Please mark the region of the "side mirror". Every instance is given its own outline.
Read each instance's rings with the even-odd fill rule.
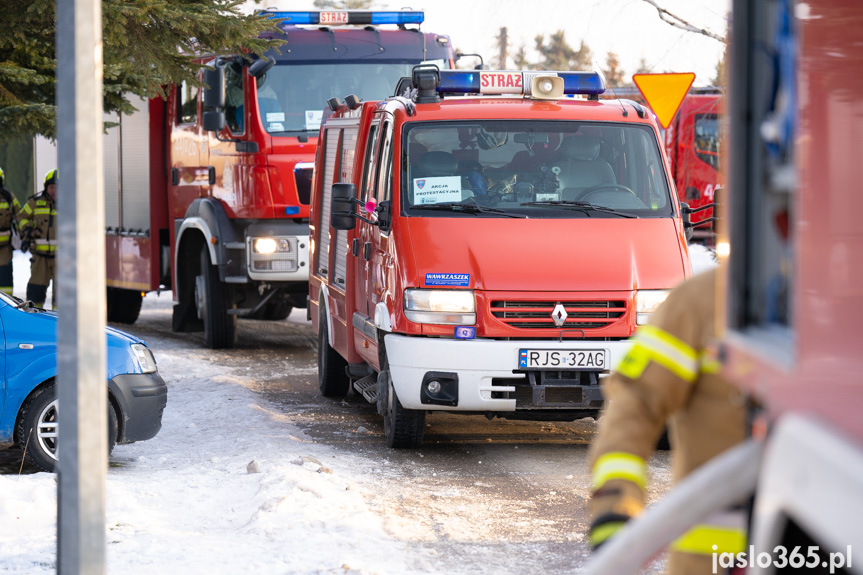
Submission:
[[[224,67],[217,66],[213,69],[204,69],[203,80],[207,87],[204,91],[203,98],[203,104],[206,109],[221,109],[225,107],[225,82]]]
[[[271,69],[275,64],[275,60],[271,60],[265,57],[255,61],[250,65],[249,70],[250,75],[258,79]]]
[[[357,215],[354,207],[356,203],[356,185],[352,183],[334,183],[332,187],[331,208],[331,214],[330,223],[333,228],[339,230],[351,230],[355,228]]]
[[[225,113],[221,110],[216,111],[204,111],[202,121],[204,130],[218,133],[222,131],[226,124]]]
[[[687,203],[682,202],[680,203],[681,213],[685,235],[687,242],[691,241],[694,236],[694,232],[693,225],[691,221],[691,209]]]

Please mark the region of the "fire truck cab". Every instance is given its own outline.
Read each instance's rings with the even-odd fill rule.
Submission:
[[[691,274],[681,210],[673,191],[657,125],[646,109],[636,104],[598,101],[605,84],[597,74],[580,72],[453,71],[418,65],[386,101],[334,100],[322,124],[311,200],[309,309],[318,340],[319,385],[323,396],[343,397],[352,387],[382,413],[388,446],[417,447],[422,441],[427,412],[445,411],[510,418],[569,420],[597,415],[603,403],[599,382],[626,352],[629,338],[676,284]]]
[[[171,287],[174,297],[173,330],[204,332],[206,344],[214,348],[232,347],[236,339],[236,318],[283,320],[294,307],[305,307],[308,291],[308,222],[313,163],[322,111],[330,95],[354,93],[364,98],[385,98],[392,90],[392,85],[415,65],[426,61],[448,69],[455,59],[448,37],[419,30],[424,13],[415,11],[381,12],[359,11],[303,12],[264,12],[279,23],[281,29],[268,35],[287,42],[258,58],[248,54],[203,57],[199,79],[208,87],[202,91],[190,83],[167,87],[167,100],[157,98],[138,106],[140,111],[122,119],[106,138],[107,249],[109,320],[131,323],[137,318],[143,292]]]

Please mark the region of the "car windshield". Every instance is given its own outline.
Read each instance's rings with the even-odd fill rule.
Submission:
[[[562,121],[476,121],[463,122],[414,123],[406,126],[403,165],[407,168],[402,183],[402,198],[405,214],[423,217],[470,217],[476,210],[452,209],[452,205],[461,203],[495,208],[533,218],[575,218],[668,217],[673,216],[673,205],[656,134],[648,125]],[[490,210],[482,215],[488,217],[505,217]],[[440,209],[428,208],[439,203]]]
[[[337,97],[343,100],[346,96],[354,94],[361,100],[381,100],[393,95],[400,77],[410,76],[412,67],[420,63],[415,61],[409,62],[355,61],[351,62],[298,64],[294,62],[279,62],[258,81],[258,97],[261,122],[267,132],[275,134],[286,132],[318,132],[328,99]],[[449,68],[448,62],[441,60],[429,61],[440,68]]]

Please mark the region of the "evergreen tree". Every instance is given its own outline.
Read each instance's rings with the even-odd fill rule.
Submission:
[[[274,22],[263,16],[248,16],[241,13],[243,0],[102,0],[104,108],[106,112],[130,113],[134,110],[125,95],[135,94],[145,98],[162,94],[162,86],[186,80],[197,85],[196,74],[200,66],[193,61],[198,55],[251,52],[259,55],[282,41],[258,37],[262,32],[275,29]],[[0,38],[0,132],[4,138],[27,137],[40,134],[53,138],[55,134],[55,68],[55,0],[28,0],[27,4],[16,0],[0,0],[0,22],[4,31]]]
[[[546,43],[544,35],[539,35],[535,37],[536,48],[542,59],[539,63],[539,69],[564,71],[575,70],[590,71],[593,67],[593,56],[588,46],[582,40],[577,51],[566,42],[564,30],[559,30],[549,37],[548,43]]]
[[[512,57],[515,70],[526,70],[535,68],[536,67],[529,63],[527,57],[526,48],[524,44],[521,44],[518,49],[514,56]]]

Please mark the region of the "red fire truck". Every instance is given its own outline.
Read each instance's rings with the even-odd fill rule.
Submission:
[[[720,167],[719,124],[722,95],[717,88],[693,88],[683,100],[675,118],[665,131],[665,144],[679,198],[694,210],[714,203],[717,189],[721,187]],[[707,208],[693,213],[690,220],[694,223],[706,222],[695,228],[695,238],[713,237],[713,225],[704,221],[713,217],[713,210]]]
[[[717,249],[726,263],[719,278],[717,312],[723,375],[746,391],[751,412],[752,438],[706,464],[604,546],[585,572],[594,575],[627,575],[692,526],[726,508],[754,496],[746,544],[742,553],[713,553],[714,573],[772,574],[776,573],[863,574],[863,416],[863,377],[860,370],[863,316],[863,233],[856,217],[863,205],[856,183],[860,177],[859,143],[863,137],[863,45],[859,42],[863,5],[853,0],[812,0],[801,4],[792,0],[734,0],[727,109],[728,141],[722,152],[729,186]]]
[[[390,95],[397,80],[408,74],[414,65],[427,62],[450,69],[454,56],[448,37],[419,30],[423,12],[340,11],[300,13],[271,11],[272,18],[280,20],[281,34],[271,34],[288,42],[259,60],[243,55],[221,56],[202,60],[201,77],[210,88],[202,92],[187,84],[170,88],[167,99],[138,103],[139,113],[121,119],[105,138],[108,313],[109,321],[135,322],[144,292],[171,288],[174,295],[173,330],[203,330],[207,344],[215,349],[234,345],[236,318],[284,319],[294,306],[305,307],[308,290],[308,222],[313,163],[323,108],[332,94],[354,94],[362,98],[382,98]]]
[[[596,416],[603,403],[598,382],[625,353],[631,335],[676,284],[691,274],[684,221],[671,184],[657,126],[648,111],[637,103],[599,102],[604,86],[598,74],[581,72],[446,71],[430,65],[414,68],[405,96],[379,102],[333,101],[332,112],[322,123],[311,204],[310,312],[318,340],[319,387],[324,396],[344,396],[352,387],[383,414],[386,440],[390,447],[417,447],[422,441],[427,412],[445,411],[511,418],[568,420]]]

